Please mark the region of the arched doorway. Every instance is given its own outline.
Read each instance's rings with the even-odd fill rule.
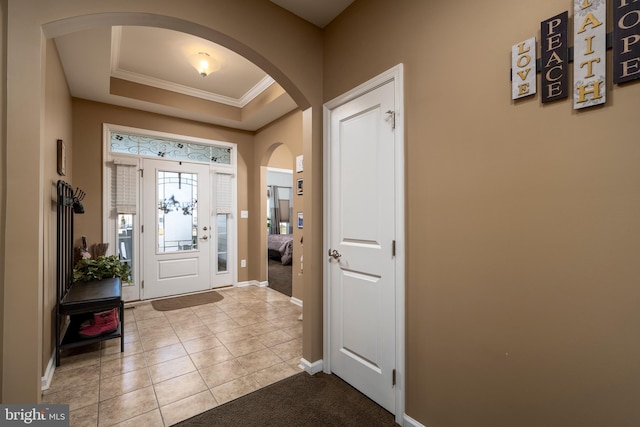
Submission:
[[[42,174],[41,164],[52,159],[45,158],[42,108],[43,100],[43,68],[35,65],[42,63],[45,39],[93,26],[122,24],[156,26],[187,32],[227,46],[251,59],[276,79],[305,111],[314,104],[320,115],[321,94],[320,90],[321,50],[314,31],[294,37],[290,34],[272,35],[265,29],[265,37],[256,38],[256,23],[246,22],[246,11],[239,5],[226,6],[223,14],[207,9],[216,6],[198,5],[188,9],[171,2],[136,7],[136,13],[114,12],[124,10],[115,5],[97,1],[85,2],[81,11],[74,2],[61,1],[53,5],[46,1],[34,0],[29,2],[13,3],[7,12],[7,20],[12,23],[8,30],[6,55],[12,58],[7,64],[6,157],[8,184],[5,195],[6,223],[5,242],[24,242],[6,255],[4,316],[21,327],[9,328],[5,322],[3,330],[3,402],[39,401],[39,386],[43,372],[43,328],[50,327],[43,312],[43,295],[44,275],[41,268],[25,268],[23,260],[32,259],[31,265],[43,266],[43,248],[50,244],[50,236],[45,236],[42,230],[48,181]],[[310,169],[314,163],[312,156],[314,152],[312,141],[316,143],[317,166],[321,156],[319,116],[314,131],[309,120],[305,141]],[[310,331],[315,329],[312,339],[305,346],[308,360],[321,359],[320,343],[322,333],[319,321],[312,321]],[[286,27],[287,19],[267,6],[260,15],[262,20],[280,22]],[[312,308],[315,317],[321,318],[321,281],[317,280],[314,292],[317,307]],[[283,53],[278,39],[308,41]],[[308,220],[315,213],[320,220],[320,204],[308,206]],[[320,238],[314,247],[314,255],[319,255],[321,248]],[[320,167],[317,168],[317,186],[320,182]],[[318,220],[316,234],[320,236],[321,226]],[[295,30],[296,26],[291,26],[293,34],[304,30]],[[306,188],[313,187],[310,180]]]
[[[266,205],[261,211],[266,213],[267,231],[267,278],[268,286],[291,297],[292,302],[302,305],[302,284],[303,264],[302,256],[303,228],[298,219],[302,212],[303,200],[303,191],[297,189],[297,183],[303,184],[302,171],[296,170],[295,163],[296,157],[292,151],[302,147],[291,147],[284,143],[275,143],[266,150],[261,168],[266,170],[266,184],[267,188]],[[262,170],[261,176],[265,175]]]

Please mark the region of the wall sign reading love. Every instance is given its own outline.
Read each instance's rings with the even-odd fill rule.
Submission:
[[[570,90],[573,94],[573,108],[580,109],[606,103],[606,52],[608,43],[606,25],[607,0],[574,0],[573,50],[568,47],[569,16],[567,11],[541,22],[541,58],[536,60],[536,37],[531,38],[512,46],[512,99],[518,99],[537,93],[536,78],[537,71],[541,73],[540,90],[543,103],[568,98]],[[640,78],[640,0],[613,0],[613,31],[611,35],[610,45],[613,50],[613,83],[618,84]],[[568,69],[570,60],[573,60],[573,88],[569,87]]]

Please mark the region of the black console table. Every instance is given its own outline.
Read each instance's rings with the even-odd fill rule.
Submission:
[[[124,306],[121,296],[121,281],[117,277],[98,281],[84,282],[78,282],[73,284],[58,305],[57,320],[59,326],[57,337],[58,346],[56,354],[56,367],[60,362],[60,352],[65,349],[89,344],[115,338],[123,338]],[[116,331],[89,338],[82,337],[79,333],[80,326],[83,321],[91,317],[94,313],[108,310],[118,308],[119,318],[118,326]],[[63,319],[66,315],[70,316],[70,322],[63,337],[60,336]],[[124,339],[121,339],[121,352],[124,352]]]

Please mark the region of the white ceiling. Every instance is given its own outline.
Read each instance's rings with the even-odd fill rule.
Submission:
[[[55,39],[72,96],[95,101],[246,130],[256,130],[298,107],[286,93],[272,99],[257,111],[251,110],[251,114],[241,112],[244,107],[268,88],[279,85],[261,69],[242,57],[219,45],[184,33],[152,27],[125,27],[97,28],[69,34]],[[349,5],[354,0],[271,0],[271,1],[319,27],[323,28]],[[137,90],[118,95],[112,94],[111,77],[137,84],[136,88],[146,90],[162,90],[161,103],[136,98]],[[211,110],[218,111],[222,108],[238,109],[238,114],[223,118],[203,108],[187,110],[176,106],[181,103],[170,100],[177,96],[184,101],[184,95],[194,97],[194,104],[202,105],[201,99],[210,102]],[[220,69],[204,78],[200,76],[192,64],[198,52],[206,52],[220,65]]]

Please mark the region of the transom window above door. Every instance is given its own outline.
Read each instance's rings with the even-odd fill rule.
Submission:
[[[156,157],[177,160],[191,161],[207,163],[231,165],[231,148],[184,142],[154,137],[136,135],[127,133],[113,132],[110,139],[110,151],[113,153],[130,154],[148,157]]]

